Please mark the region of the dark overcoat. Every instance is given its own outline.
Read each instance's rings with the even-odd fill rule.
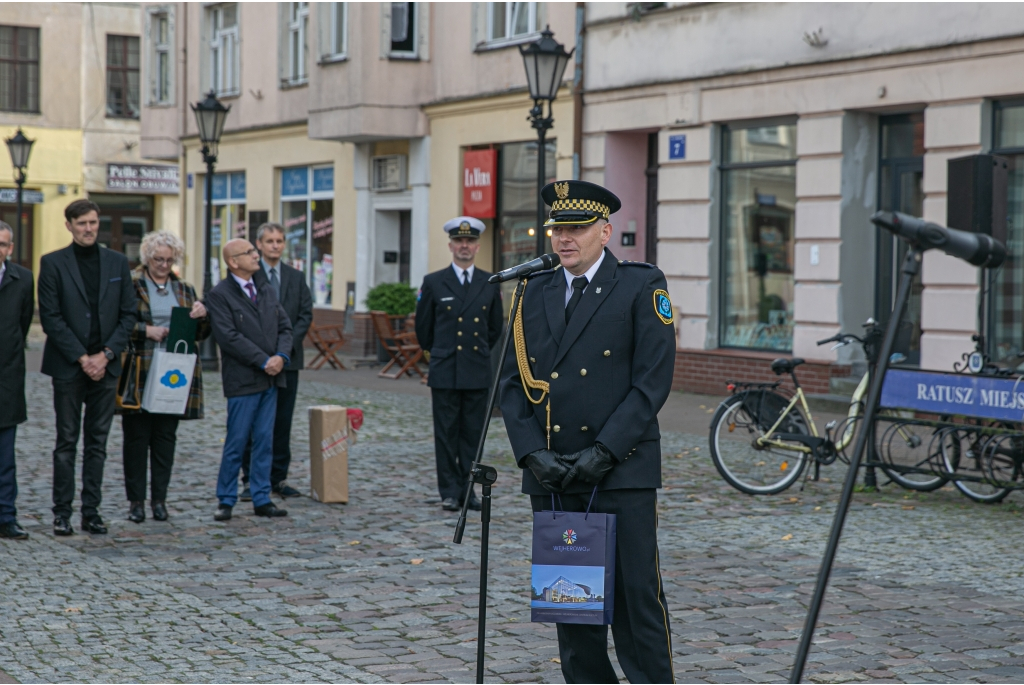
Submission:
[[[34,297],[33,274],[27,269],[9,261],[3,278],[0,282],[0,429],[6,429],[24,422],[27,418],[25,394],[25,345],[34,310]]]
[[[304,273],[280,261],[279,263],[281,280],[279,301],[287,314],[292,325],[292,333],[293,345],[290,351],[290,363],[285,367],[289,370],[301,370],[304,366],[303,347],[305,338],[313,319],[313,300]],[[261,261],[261,268],[254,276],[254,282],[259,286],[266,282],[269,286],[269,281]]]
[[[270,356],[280,353],[287,355],[292,348],[292,327],[287,315],[279,303],[272,287],[265,281],[257,288],[257,302],[253,303],[229,273],[204,299],[210,318],[214,337],[221,351],[222,381],[225,398],[261,393],[273,386],[285,387],[285,375],[270,376],[262,369]]]
[[[487,283],[490,273],[476,267],[468,288],[461,284],[452,266],[425,276],[418,298],[415,321],[417,339],[422,349],[430,353],[428,386],[440,389],[487,389],[492,384],[491,349],[501,336],[503,320],[500,285]]]
[[[662,302],[668,303],[664,273],[650,264],[619,262],[606,248],[604,260],[580,300],[568,325],[565,321],[566,280],[561,268],[529,278],[523,300],[523,323],[529,366],[535,379],[550,383],[551,420],[550,448],[560,454],[569,454],[601,442],[613,453],[617,464],[599,483],[599,490],[661,487],[660,433],[657,416],[671,389],[676,347],[670,305],[668,319],[655,308]],[[546,402],[534,405],[525,396],[516,359],[515,344],[511,344],[502,369],[501,408],[513,452],[521,468],[527,454],[546,447]],[[523,469],[523,493],[549,495],[527,467]],[[571,485],[568,492],[588,492],[592,487],[578,482]]]
[[[72,245],[42,256],[38,283],[39,317],[47,337],[44,347],[41,372],[59,380],[73,380],[81,367],[77,359],[86,354],[90,331],[90,308],[85,288]],[[100,321],[100,333],[103,345],[111,350],[116,357],[106,365],[106,374],[118,377],[121,369],[120,355],[127,346],[130,333],[136,322],[136,296],[127,259],[122,253],[99,247],[100,272],[98,314]]]

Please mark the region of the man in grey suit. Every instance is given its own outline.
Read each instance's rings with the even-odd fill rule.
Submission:
[[[214,518],[218,521],[229,520],[238,497],[238,477],[243,451],[252,439],[251,476],[252,503],[257,516],[276,517],[287,514],[270,501],[273,428],[278,388],[284,385],[283,369],[289,363],[292,346],[292,325],[269,283],[258,286],[252,276],[260,269],[258,252],[247,240],[236,239],[228,242],[221,251],[230,274],[204,297],[214,336],[222,352],[222,380],[224,393],[228,400],[228,422],[217,486],[218,508]]]
[[[121,368],[120,355],[127,345],[130,332],[136,321],[136,298],[128,262],[124,255],[98,246],[99,206],[82,198],[71,203],[65,209],[66,227],[73,237],[72,245],[42,256],[38,285],[39,315],[46,338],[41,371],[52,378],[57,434],[54,461],[53,497],[54,531],[55,535],[73,535],[70,522],[75,485],[75,461],[84,404],[85,408],[81,503],[82,529],[88,533],[105,534],[107,530],[99,514],[107,438],[114,414],[116,387]]]
[[[290,352],[291,360],[282,373],[286,384],[278,388],[277,405],[274,424],[272,465],[270,474],[272,491],[284,498],[297,496],[302,493],[286,483],[291,458],[290,443],[292,422],[299,380],[299,372],[304,366],[303,342],[313,318],[312,297],[303,273],[282,262],[282,256],[286,245],[284,228],[278,223],[264,223],[258,228],[256,245],[262,256],[260,268],[253,277],[257,287],[269,282],[288,316],[292,326],[293,345]],[[251,449],[247,447],[242,463],[244,488],[239,498],[244,501],[252,498],[248,483]]]

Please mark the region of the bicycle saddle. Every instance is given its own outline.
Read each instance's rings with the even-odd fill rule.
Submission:
[[[781,375],[785,373],[791,373],[796,367],[805,363],[805,360],[801,358],[797,358],[789,359],[781,358],[773,361],[771,365],[771,370],[777,375]]]

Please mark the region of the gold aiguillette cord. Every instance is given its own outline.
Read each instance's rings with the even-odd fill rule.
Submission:
[[[513,335],[517,362],[525,395],[530,402],[535,405],[539,404],[547,398],[546,413],[547,423],[546,427],[547,449],[551,447],[550,441],[551,429],[550,386],[548,382],[536,380],[533,376],[530,368],[523,327],[523,301],[525,297],[525,288],[528,280],[523,280],[523,288],[514,318],[513,329]],[[531,394],[532,390],[538,390],[542,394],[535,400]]]

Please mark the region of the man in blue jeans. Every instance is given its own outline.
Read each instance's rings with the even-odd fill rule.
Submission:
[[[285,516],[287,512],[275,506],[270,500],[273,429],[276,411],[277,388],[284,385],[284,376],[281,372],[290,361],[287,351],[292,350],[292,326],[271,285],[266,281],[257,286],[252,277],[260,267],[258,251],[247,240],[236,239],[228,242],[221,252],[230,274],[206,295],[205,304],[210,315],[213,334],[222,352],[222,379],[224,393],[228,400],[228,422],[217,486],[218,508],[214,518],[218,521],[230,520],[237,497],[237,482],[244,452],[251,436],[250,484],[254,509],[256,516],[274,517]]]

